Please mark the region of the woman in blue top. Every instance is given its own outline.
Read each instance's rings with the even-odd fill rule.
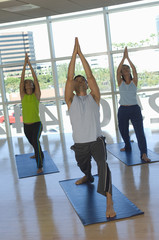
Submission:
[[[125,145],[120,151],[131,151],[131,148],[129,132],[129,120],[131,120],[132,125],[133,125],[141,155],[141,159],[145,161],[145,162],[149,162],[150,160],[147,156],[147,145],[143,127],[143,118],[141,112],[140,106],[138,105],[136,96],[137,90],[137,88],[138,78],[136,69],[134,65],[131,61],[128,55],[128,54],[127,46],[124,51],[123,57],[118,67],[117,72],[117,80],[119,88],[120,96],[120,100],[119,102],[120,106],[118,110],[118,119],[119,129],[122,137],[124,141]],[[129,63],[130,67],[123,62],[127,59],[128,63]],[[132,70],[132,76],[131,73],[130,66]]]

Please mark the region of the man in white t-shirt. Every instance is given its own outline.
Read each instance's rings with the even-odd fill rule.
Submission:
[[[107,155],[105,139],[102,135],[100,124],[99,103],[100,105],[100,92],[98,86],[87,61],[81,51],[79,43],[77,38],[75,38],[75,43],[73,52],[71,60],[69,66],[68,71],[68,75],[65,90],[65,99],[68,109],[72,126],[74,145],[70,148],[75,151],[75,156],[77,163],[84,175],[85,176],[75,182],[77,185],[89,182],[93,183],[94,179],[91,173],[91,158],[93,157],[97,164],[98,170],[98,187],[97,192],[107,197],[107,201],[106,218],[112,218],[116,216],[113,206],[112,195],[112,190],[111,173],[108,165],[106,161],[107,159]],[[78,75],[74,78],[75,64],[77,55],[78,55],[82,63],[86,75],[87,81],[84,76]],[[91,91],[88,95],[87,93],[88,85]]]

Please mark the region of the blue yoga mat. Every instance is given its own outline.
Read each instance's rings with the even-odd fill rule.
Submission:
[[[144,164],[146,163],[147,164],[145,161],[141,160],[140,156],[140,152],[138,146],[139,145],[135,142],[131,142],[131,144],[132,150],[129,152],[121,152],[120,149],[124,147],[124,143],[123,142],[121,143],[107,144],[107,150],[113,155],[121,161],[127,165],[130,166]],[[157,162],[159,161],[159,154],[156,153],[148,149],[147,152],[148,157],[151,159],[151,162],[148,162],[150,163]]]
[[[54,173],[59,172],[59,171],[55,164],[51,158],[48,152],[47,151],[43,151],[44,155],[43,166],[43,173],[37,174],[37,168],[36,159],[32,159],[29,157],[34,155],[33,153],[25,154],[15,155],[17,168],[18,173],[19,177],[19,178],[23,178],[40,175]]]
[[[86,225],[98,223],[127,218],[138,215],[145,213],[139,209],[127,198],[113,185],[112,187],[113,195],[114,208],[116,212],[116,216],[114,218],[108,219],[106,217],[106,197],[98,193],[97,192],[97,188],[98,176],[94,176],[94,182],[93,184],[89,183],[82,184],[80,185],[76,185],[75,182],[78,179],[64,180],[59,182],[65,193],[72,205],[79,217],[83,224],[84,225]]]

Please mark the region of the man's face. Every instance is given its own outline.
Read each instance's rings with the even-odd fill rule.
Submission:
[[[88,88],[85,78],[81,76],[77,77],[76,77],[74,81],[74,88],[76,92],[79,92],[84,91],[84,93],[87,89]]]

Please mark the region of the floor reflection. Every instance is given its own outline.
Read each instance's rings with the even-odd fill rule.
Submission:
[[[54,224],[53,213],[54,209],[53,208],[53,202],[49,197],[47,193],[47,188],[44,175],[37,177],[36,179],[34,191],[34,197],[35,205],[37,216],[38,223],[39,227],[40,237],[39,239],[44,240],[47,236],[47,232],[48,232],[50,236],[51,234],[53,237],[54,233],[57,237],[58,239],[58,234],[57,229]]]
[[[159,195],[158,191],[159,185],[158,177],[159,163],[146,164],[129,167],[124,164],[108,152],[108,163],[112,173],[113,184],[129,199],[139,208],[144,211],[144,215],[138,216],[109,223],[95,224],[84,227],[80,220],[59,184],[59,181],[62,180],[80,177],[82,174],[77,165],[75,160],[74,153],[70,148],[73,143],[72,134],[45,134],[41,136],[41,143],[43,150],[47,150],[58,168],[60,172],[55,174],[48,174],[43,176],[33,177],[22,179],[18,179],[14,154],[30,153],[34,151],[25,137],[21,136],[8,139],[0,139],[0,192],[1,196],[0,201],[0,229],[1,239],[10,240],[28,240],[32,239],[37,240],[49,240],[53,239],[60,240],[91,240],[96,239],[101,240],[105,239],[118,240],[128,239],[132,240],[141,238],[147,240],[151,239],[158,240],[159,231],[158,226],[159,222],[158,217],[158,207]],[[145,133],[148,147],[151,151],[155,151],[159,154],[159,130],[155,130],[145,129]],[[122,141],[120,136],[109,131],[104,132],[108,144]],[[135,142],[135,134],[130,130],[131,137]],[[93,174],[96,174],[96,169],[93,167]],[[90,198],[87,203],[91,202]]]

